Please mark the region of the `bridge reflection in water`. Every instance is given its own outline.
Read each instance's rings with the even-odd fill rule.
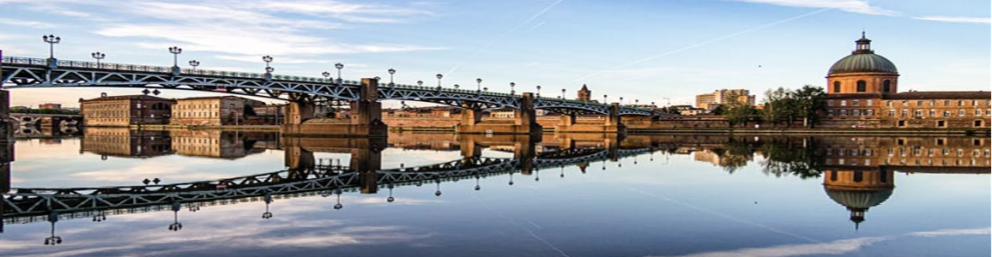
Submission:
[[[713,136],[633,136],[622,139],[602,134],[562,134],[534,137],[523,135],[435,135],[407,134],[391,135],[389,139],[327,138],[281,138],[274,134],[234,132],[96,130],[86,131],[80,150],[107,156],[150,158],[163,155],[176,154],[217,158],[236,158],[268,149],[282,149],[286,169],[274,172],[213,180],[170,184],[80,188],[11,188],[9,174],[13,150],[12,145],[3,150],[3,202],[1,206],[4,224],[51,222],[52,232],[46,243],[57,244],[62,239],[55,235],[55,223],[62,219],[89,218],[96,222],[105,221],[108,216],[155,211],[172,211],[174,219],[169,230],[182,230],[178,212],[184,209],[194,212],[204,207],[251,202],[264,202],[267,210],[260,216],[265,219],[274,217],[267,206],[276,199],[316,196],[335,197],[334,210],[343,208],[342,195],[349,193],[375,194],[388,189],[385,201],[394,202],[393,189],[413,185],[435,184],[435,196],[442,196],[441,183],[473,178],[479,191],[479,179],[504,176],[512,186],[514,174],[532,175],[538,181],[540,169],[561,168],[577,165],[584,174],[591,163],[611,161],[648,154],[653,161],[655,152],[662,152],[666,156],[674,154],[693,154],[696,160],[714,163],[730,172],[759,156],[764,173],[777,176],[792,175],[802,178],[822,178],[827,197],[850,210],[855,227],[866,220],[864,213],[888,199],[895,187],[894,172],[989,174],[989,151],[987,139],[966,137],[918,138],[848,138],[776,137],[772,138]],[[461,159],[428,165],[383,169],[381,152],[388,147],[460,151]],[[314,152],[348,153],[351,161],[337,163],[316,159]],[[504,158],[482,156],[482,148],[513,154]]]

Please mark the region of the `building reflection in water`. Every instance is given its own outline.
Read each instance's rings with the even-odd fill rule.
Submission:
[[[108,213],[116,214],[133,213],[135,208],[175,212],[169,231],[182,230],[178,212],[184,204],[192,213],[205,206],[238,202],[265,202],[262,219],[273,218],[270,206],[275,199],[317,195],[336,198],[332,209],[343,209],[342,194],[346,192],[374,194],[381,188],[388,189],[387,202],[395,202],[394,188],[434,183],[434,195],[442,196],[442,183],[462,179],[475,179],[475,190],[480,190],[479,180],[498,175],[508,175],[510,186],[515,172],[538,178],[538,171],[551,169],[564,179],[566,166],[576,166],[583,174],[591,162],[606,162],[650,154],[653,161],[655,150],[672,154],[694,154],[693,159],[723,167],[728,173],[755,161],[765,173],[776,177],[795,176],[803,179],[822,178],[825,193],[830,199],[846,208],[856,230],[865,220],[869,209],[880,205],[891,196],[895,188],[894,173],[962,173],[989,174],[989,147],[985,138],[959,137],[897,138],[869,137],[738,137],[716,136],[632,136],[625,139],[557,136],[553,138],[512,138],[439,135],[429,136],[390,136],[388,142],[379,140],[322,138],[318,139],[279,138],[277,134],[210,131],[136,131],[116,129],[87,129],[81,150],[106,156],[149,157],[172,154],[218,158],[236,158],[268,149],[284,149],[286,170],[240,177],[148,187],[96,188],[93,194],[120,197],[167,193],[174,198],[143,203],[122,201],[120,206],[100,206],[94,209],[33,210],[39,192],[62,192],[57,189],[35,189],[4,194],[9,198],[24,202],[13,208],[3,205],[4,224],[49,221],[52,231],[45,244],[57,244],[62,241],[55,233],[55,223],[61,218],[93,217],[94,222],[104,221]],[[461,159],[426,166],[383,169],[381,151],[387,146],[408,149],[428,149],[436,151],[461,151]],[[314,152],[350,153],[351,159],[347,165],[324,164],[313,157]],[[4,193],[9,189],[9,161],[13,161],[12,148],[0,152],[4,167]],[[482,157],[482,148],[513,154],[510,158]],[[230,191],[233,197],[209,198],[219,191]],[[111,198],[94,204],[118,202]],[[60,200],[77,201],[79,197]]]
[[[124,128],[87,128],[83,134],[80,152],[87,152],[97,154],[104,160],[108,157],[149,158],[160,156],[176,154],[188,156],[230,159],[235,159],[254,154],[261,153],[268,149],[280,149],[278,133],[254,132],[244,132],[209,130],[183,130],[163,131],[131,130]]]

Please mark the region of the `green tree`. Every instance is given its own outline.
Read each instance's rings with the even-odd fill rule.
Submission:
[[[803,120],[803,126],[807,128],[812,128],[818,121],[818,114],[822,112],[825,108],[824,98],[826,94],[822,88],[809,85],[805,85],[803,88],[797,89],[794,95],[798,114]]]

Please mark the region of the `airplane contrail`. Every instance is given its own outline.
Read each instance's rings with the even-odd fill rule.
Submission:
[[[446,74],[452,74],[464,64],[466,60],[470,59],[475,56],[479,53],[489,48],[499,40],[512,33],[518,30],[525,25],[531,22],[544,14],[560,3],[565,0],[559,0],[545,8],[540,11],[523,22],[519,24],[507,31],[503,33],[469,55],[465,60],[461,61],[451,68]]]
[[[677,49],[670,51],[650,56],[631,62],[614,67],[610,69],[597,71],[593,73],[583,76],[572,81],[573,82],[577,82],[607,72],[615,71],[622,68],[652,60],[666,56],[682,52],[703,46],[735,37],[756,31],[773,26],[820,13],[830,10],[831,9],[821,9],[815,11],[795,16],[781,20],[765,24],[737,32],[715,38]]]

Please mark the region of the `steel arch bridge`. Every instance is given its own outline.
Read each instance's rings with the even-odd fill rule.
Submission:
[[[5,56],[0,61],[1,70],[0,85],[6,88],[103,87],[139,88],[185,90],[222,93],[282,100],[311,102],[329,99],[355,101],[360,99],[361,81],[327,79],[323,78],[277,75],[266,73],[253,73],[156,66],[91,62]],[[521,108],[521,96],[517,94],[409,85],[386,83],[380,83],[377,90],[378,100],[405,100],[427,102],[478,110],[499,107]],[[555,98],[536,97],[533,108],[565,113],[582,113],[610,114],[610,105]],[[620,106],[619,115],[651,115],[651,110]]]
[[[97,216],[174,210],[171,206],[182,204],[191,207],[222,205],[259,201],[264,198],[275,199],[303,197],[317,195],[327,196],[334,192],[356,192],[361,186],[363,173],[351,171],[348,167],[334,166],[319,166],[312,169],[284,170],[275,172],[215,180],[161,185],[79,188],[14,188],[2,198],[3,222],[9,224],[49,221],[54,213],[60,219],[84,218]],[[525,159],[474,157],[419,167],[388,169],[372,172],[375,176],[378,187],[420,185],[426,182],[456,181],[468,178],[476,178],[520,172]],[[546,158],[539,156],[532,158],[535,169],[564,167],[570,165],[611,160],[609,150],[602,149],[597,151],[584,150],[554,153]],[[651,152],[650,148],[617,150],[615,158],[624,158]],[[569,153],[582,155],[569,157]]]

